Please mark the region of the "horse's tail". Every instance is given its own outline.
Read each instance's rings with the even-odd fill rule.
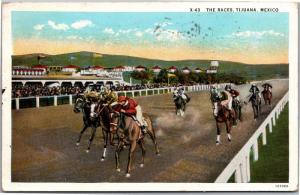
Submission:
[[[154,130],[153,126],[150,116],[146,115],[148,114],[143,114],[144,120],[146,121],[147,125],[147,132],[153,142],[155,146],[156,153],[158,156],[159,152],[159,149],[158,144],[156,140],[156,136],[155,129]]]

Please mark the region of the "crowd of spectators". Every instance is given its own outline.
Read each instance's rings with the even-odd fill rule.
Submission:
[[[76,85],[76,83],[73,87],[70,83],[70,85],[54,86],[50,87],[48,86],[44,86],[40,83],[33,83],[25,84],[24,86],[21,84],[17,84],[13,83],[12,88],[12,98],[26,97],[45,96],[51,96],[58,95],[56,96],[62,95],[79,94],[84,92],[86,88],[86,86],[80,85]],[[156,84],[136,85],[111,85],[110,88],[114,91],[126,91],[135,90],[149,89],[165,87],[169,86],[166,84],[160,84],[154,83]],[[99,92],[101,91],[101,85],[96,85],[95,84],[94,89]],[[174,84],[172,87],[176,87]]]

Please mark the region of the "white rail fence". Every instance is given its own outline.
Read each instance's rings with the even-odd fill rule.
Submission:
[[[245,183],[250,182],[251,177],[250,174],[250,155],[251,149],[253,149],[254,161],[257,161],[259,157],[258,146],[258,139],[262,134],[262,139],[263,145],[267,145],[267,125],[269,128],[269,132],[272,133],[272,125],[275,126],[276,124],[276,119],[278,119],[281,112],[287,103],[289,98],[288,91],[281,100],[277,104],[273,110],[259,127],[248,141],[243,147],[235,156],[227,166],[218,177],[215,181],[215,183],[226,183],[234,173],[235,183]]]
[[[34,107],[39,108],[41,105],[41,101],[46,100],[48,101],[47,106],[55,106],[59,105],[57,100],[66,101],[62,99],[68,99],[68,104],[72,105],[73,104],[73,100],[75,95],[62,95],[58,96],[54,95],[56,96],[44,96],[28,97],[14,98],[12,99],[14,106],[15,110],[23,109],[21,105],[20,107],[21,101],[31,101],[31,106],[27,106],[30,107]],[[164,87],[166,88],[162,88],[144,89],[140,90],[120,91],[116,91],[116,92],[118,96],[122,95],[134,97],[146,96],[157,95],[172,93],[174,89],[174,87]],[[185,90],[185,91],[190,92],[201,91],[205,91],[210,90],[210,85],[194,85],[192,86],[184,86]],[[224,83],[220,84],[217,84],[213,85],[219,88],[223,88],[229,83]]]

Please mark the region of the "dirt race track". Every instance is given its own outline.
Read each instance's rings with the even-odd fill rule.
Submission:
[[[12,152],[12,182],[19,182],[213,182],[233,157],[247,141],[272,108],[264,105],[262,107],[262,114],[259,120],[254,121],[250,104],[244,106],[242,110],[244,115],[243,120],[238,126],[232,129],[232,142],[228,142],[224,125],[222,130],[221,139],[222,145],[215,146],[216,133],[215,122],[212,115],[212,110],[208,92],[194,92],[189,94],[192,99],[187,108],[185,117],[181,118],[174,114],[174,107],[170,94],[137,98],[138,102],[142,105],[144,111],[151,116],[156,130],[161,153],[159,157],[155,155],[154,147],[150,139],[146,137],[146,155],[144,168],[140,168],[138,163],[141,158],[141,150],[137,148],[131,178],[125,178],[125,172],[127,161],[127,150],[123,151],[121,157],[121,173],[115,171],[114,149],[111,145],[108,149],[107,157],[104,163],[100,161],[103,145],[101,129],[98,128],[90,153],[85,152],[90,132],[90,128],[82,138],[80,147],[75,145],[78,134],[82,127],[82,114],[74,114],[70,105],[23,109],[12,112],[13,120],[12,137],[13,141]],[[273,107],[288,89],[288,80],[283,80],[272,81],[273,87]],[[249,85],[239,86],[243,101],[248,93]]]

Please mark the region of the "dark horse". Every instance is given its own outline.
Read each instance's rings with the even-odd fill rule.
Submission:
[[[140,164],[140,168],[144,166],[145,151],[146,153],[144,142],[144,137],[141,135],[142,133],[139,126],[135,120],[133,118],[122,113],[116,113],[116,112],[111,115],[112,116],[111,121],[111,131],[115,131],[117,132],[118,140],[118,145],[115,152],[116,165],[116,169],[119,173],[120,172],[119,161],[120,152],[123,150],[126,145],[129,145],[128,162],[127,164],[126,177],[130,177],[131,166],[134,156],[134,154],[137,144],[139,145],[142,151],[142,159]],[[159,149],[156,140],[155,132],[153,128],[152,123],[149,116],[144,115],[144,118],[147,124],[146,128],[147,134],[149,134],[155,146],[156,154],[159,155]]]
[[[264,99],[265,105],[271,105],[272,93],[269,91],[271,90],[265,89],[262,91],[262,94]]]
[[[92,144],[96,131],[97,127],[101,126],[100,125],[100,122],[98,114],[95,112],[97,108],[98,104],[95,102],[89,102],[83,97],[78,97],[75,102],[75,104],[73,110],[76,113],[82,112],[83,114],[83,121],[84,125],[78,137],[77,143],[76,144],[77,146],[80,145],[80,141],[83,133],[85,132],[88,127],[91,127],[92,129],[92,133],[89,139],[89,142],[88,147],[86,151],[88,153],[90,149],[91,144]]]
[[[116,134],[116,131],[112,131],[111,127],[110,129],[111,123],[112,110],[111,107],[108,105],[104,104],[104,102],[100,101],[99,104],[97,112],[99,114],[100,118],[100,122],[102,129],[103,138],[104,144],[104,148],[103,153],[101,159],[103,162],[106,156],[106,151],[108,143],[108,141],[110,141],[110,145],[114,146],[116,144],[113,142],[114,134]]]
[[[261,98],[259,96],[259,92],[255,92],[257,93],[252,94],[252,96],[251,96],[249,101],[251,101],[251,103],[254,115],[254,119],[257,119],[260,114],[261,108],[260,109],[261,103]]]
[[[181,95],[178,95],[174,97],[174,101],[176,109],[176,115],[183,116],[186,108],[186,104],[190,99],[189,97],[186,102]]]
[[[236,119],[239,119],[237,120],[242,121],[242,113],[241,111],[242,107],[240,101],[234,98],[232,102],[232,107],[234,110],[236,114]],[[236,120],[234,123],[236,124]]]
[[[235,113],[234,108],[232,114],[226,107],[221,105],[221,101],[220,100],[217,104],[218,109],[218,113],[216,117],[215,116],[217,131],[217,137],[216,144],[219,145],[220,143],[220,124],[225,122],[226,128],[227,133],[228,141],[231,141],[231,128],[235,121],[236,116],[235,118],[236,113]]]

